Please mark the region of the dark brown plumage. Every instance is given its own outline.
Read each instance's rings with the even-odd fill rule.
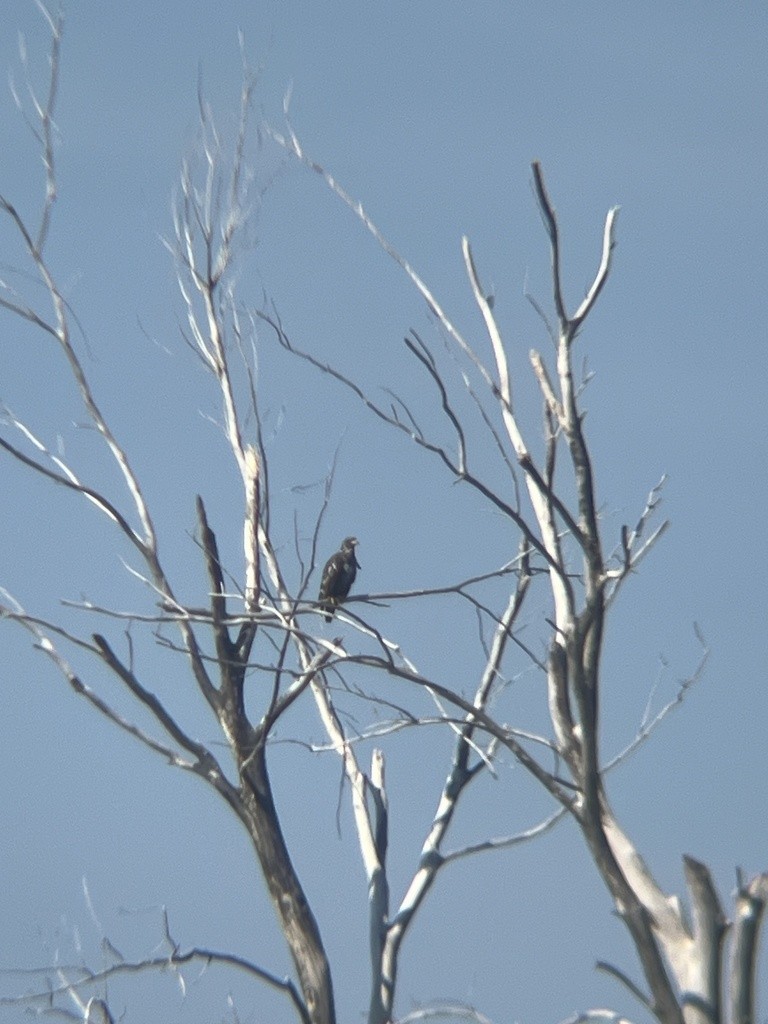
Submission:
[[[336,608],[347,596],[356,577],[357,570],[360,566],[356,558],[355,549],[358,544],[357,537],[347,537],[342,543],[341,548],[329,559],[324,568],[321,581],[318,599],[321,608],[325,613],[325,622],[331,622]]]

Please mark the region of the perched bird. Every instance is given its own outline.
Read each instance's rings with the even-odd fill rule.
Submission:
[[[360,566],[356,558],[355,551],[358,541],[356,537],[347,537],[342,543],[340,549],[329,559],[324,568],[321,580],[318,599],[321,608],[325,613],[325,622],[331,622],[335,609],[347,596],[356,577],[357,570]]]

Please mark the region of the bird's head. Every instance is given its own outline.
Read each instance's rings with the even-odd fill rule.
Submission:
[[[358,539],[353,536],[344,539],[341,546],[342,551],[347,554],[352,554],[356,565],[360,568],[360,566],[357,559],[355,550],[359,543]]]

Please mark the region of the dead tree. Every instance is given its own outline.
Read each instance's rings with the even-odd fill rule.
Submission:
[[[287,131],[274,136],[294,158],[318,174],[408,275],[449,338],[477,371],[494,403],[498,433],[484,412],[490,442],[505,450],[514,489],[515,467],[523,474],[529,503],[508,504],[468,469],[464,432],[432,353],[414,331],[404,343],[432,379],[443,410],[455,434],[456,458],[424,436],[403,402],[404,415],[379,407],[351,381],[293,344],[281,326],[271,321],[283,345],[354,391],[378,417],[436,455],[457,479],[480,493],[519,528],[522,539],[521,568],[536,554],[547,572],[554,609],[546,670],[553,749],[567,769],[567,780],[548,770],[511,736],[492,732],[577,823],[596,867],[634,944],[646,984],[645,990],[612,964],[599,965],[620,979],[662,1024],[696,1024],[755,1020],[756,941],[768,894],[768,872],[739,883],[732,923],[728,921],[706,866],[687,856],[684,861],[691,916],[678,899],[663,892],[613,814],[605,787],[606,765],[600,751],[601,660],[606,614],[626,580],[669,525],[665,522],[647,531],[659,503],[661,484],[654,488],[634,528],[624,525],[607,554],[601,535],[597,496],[573,356],[575,342],[608,279],[615,242],[616,207],[607,212],[598,271],[577,309],[569,313],[563,295],[561,242],[557,218],[538,163],[532,165],[534,189],[550,245],[554,326],[532,298],[553,343],[552,369],[538,350],[530,351],[530,364],[541,394],[546,428],[546,452],[540,463],[534,459],[516,415],[507,350],[493,312],[493,303],[483,289],[468,240],[461,242],[467,276],[494,358],[487,366],[460,333],[419,275],[383,236],[368,215],[321,165],[307,156],[285,112]],[[507,607],[511,610],[525,596],[526,567]],[[486,727],[478,712],[467,716],[468,728]],[[466,765],[467,748],[459,743],[454,764]],[[382,991],[391,988],[385,958],[382,962]],[[496,639],[502,643],[508,626],[502,615]],[[388,942],[397,942],[397,926],[384,929]],[[687,684],[697,678],[707,657],[702,637],[702,663]],[[474,704],[483,711],[486,706],[482,687]],[[452,792],[456,777],[450,775],[445,792]],[[378,1019],[387,1020],[388,1007]]]
[[[46,249],[57,192],[53,140],[61,23],[48,15],[53,39],[50,79],[44,97],[29,89],[47,176],[39,223],[33,227],[3,195],[0,211],[44,288],[47,303],[34,302],[5,284],[0,307],[56,341],[87,416],[122,474],[123,494],[114,497],[89,484],[62,456],[51,451],[28,423],[7,412],[0,448],[32,471],[94,504],[134,550],[159,609],[154,617],[130,616],[161,634],[184,660],[188,677],[212,710],[227,746],[227,761],[195,739],[149,687],[106,627],[87,636],[43,620],[6,594],[0,615],[28,631],[76,693],[111,721],[174,765],[204,780],[240,820],[251,842],[296,971],[294,980],[211,949],[179,950],[168,937],[168,954],[135,966],[177,968],[193,959],[221,959],[284,993],[302,1024],[332,1024],[336,1019],[332,973],[319,927],[286,845],[270,781],[269,736],[276,722],[298,699],[311,699],[345,774],[368,888],[371,991],[368,1024],[394,1022],[398,965],[405,936],[443,867],[457,858],[528,840],[566,816],[573,818],[634,945],[644,981],[638,984],[616,965],[605,965],[662,1024],[753,1024],[757,942],[768,889],[768,874],[741,882],[730,926],[705,865],[685,858],[691,914],[661,890],[609,806],[600,741],[601,660],[607,611],[629,576],[666,527],[650,523],[660,499],[655,487],[637,522],[605,546],[573,355],[575,342],[610,275],[617,210],[606,217],[598,272],[577,310],[568,312],[561,284],[561,245],[557,219],[538,164],[533,165],[533,184],[551,249],[554,317],[551,358],[531,351],[532,374],[541,393],[546,429],[544,456],[537,460],[517,416],[507,349],[466,238],[462,244],[466,272],[493,357],[487,363],[465,339],[423,281],[333,178],[306,156],[293,130],[272,136],[294,157],[318,172],[407,273],[466,369],[461,380],[481,414],[487,443],[501,451],[510,476],[504,488],[492,487],[473,470],[453,381],[443,372],[430,344],[412,329],[405,348],[429,384],[453,439],[450,448],[420,430],[416,413],[400,399],[385,407],[347,376],[293,341],[274,307],[250,312],[236,298],[235,254],[248,219],[248,178],[244,164],[253,79],[246,73],[238,137],[229,161],[203,100],[199,157],[184,164],[169,249],[175,259],[186,316],[185,338],[218,386],[224,435],[242,486],[243,569],[233,594],[202,496],[197,501],[198,538],[210,599],[204,609],[184,606],[160,556],[154,518],[128,454],[97,400],[72,335],[72,316]],[[369,606],[350,604],[340,613],[355,642],[323,638],[320,609],[310,594],[322,508],[295,593],[272,538],[268,450],[261,435],[259,398],[246,352],[261,330],[364,402],[373,415],[433,455],[462,486],[470,488],[514,526],[520,537],[518,550],[497,570],[414,594],[368,595]],[[392,898],[387,867],[389,836],[384,750],[375,749],[369,769],[358,758],[356,742],[337,709],[330,681],[352,670],[396,680],[405,689],[426,692],[437,708],[434,718],[454,733],[453,755],[409,883],[397,904]],[[421,600],[447,591],[469,599],[489,633],[487,656],[471,699],[463,698],[445,682],[419,674],[404,648],[375,628],[375,601]],[[451,852],[446,840],[456,810],[476,776],[492,769],[499,750],[507,751],[552,798],[552,815],[520,835],[490,838]],[[525,654],[546,677],[551,734],[536,737],[498,721],[493,714],[494,691],[531,589],[545,581],[551,596],[546,665],[529,648]],[[70,648],[99,660],[152,717],[158,734],[137,727],[97,692],[64,653]],[[86,992],[122,965],[101,972],[61,978],[45,998],[75,994],[84,1020],[109,1008]],[[472,590],[490,579],[509,584],[502,607],[487,607]],[[253,676],[262,681],[259,713],[246,710],[245,686]],[[113,625],[117,612],[84,604],[82,611]],[[239,401],[237,380],[245,380],[247,401]]]

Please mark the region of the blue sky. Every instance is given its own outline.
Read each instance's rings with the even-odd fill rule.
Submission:
[[[239,571],[241,524],[236,472],[209,417],[219,415],[216,394],[180,340],[181,307],[165,237],[180,163],[195,147],[197,76],[226,134],[236,118],[240,82],[239,29],[260,76],[254,120],[280,124],[282,99],[290,84],[292,122],[306,149],[351,191],[481,351],[485,341],[462,266],[459,238],[469,235],[482,278],[493,288],[529,432],[537,438],[539,412],[526,352],[549,344],[523,288],[549,304],[548,247],[531,192],[530,161],[540,159],[565,239],[565,295],[577,303],[596,268],[605,211],[621,205],[613,275],[578,343],[594,375],[585,399],[607,547],[640,512],[648,492],[665,472],[664,510],[673,527],[627,587],[610,623],[606,653],[604,747],[610,755],[631,739],[650,697],[659,708],[697,663],[696,621],[712,649],[707,671],[684,705],[609,783],[616,809],[665,887],[680,892],[682,853],[709,863],[727,902],[739,864],[749,873],[766,869],[766,538],[768,443],[765,291],[768,155],[766,136],[768,11],[762,5],[579,3],[335,2],[105,3],[67,3],[58,110],[59,197],[50,240],[50,257],[86,335],[93,386],[142,476],[161,529],[162,552],[190,602],[203,600],[205,581],[193,538],[195,492],[205,496],[227,563]],[[289,965],[241,829],[202,786],[152,758],[80,703],[22,635],[4,627],[0,967],[77,959],[77,938],[91,964],[98,961],[98,935],[82,893],[84,877],[103,927],[127,956],[148,953],[161,936],[156,907],[167,905],[177,941],[233,950],[280,973]],[[638,977],[635,959],[572,827],[567,824],[535,844],[456,865],[442,876],[404,950],[398,1010],[443,997],[473,1003],[494,1021],[557,1021],[590,1006],[610,1006],[639,1018],[627,994],[592,968],[605,958]],[[370,592],[439,584],[502,564],[517,548],[514,534],[426,458],[373,422],[359,404],[280,352],[266,333],[259,346],[260,399],[270,444],[278,537],[289,552],[295,516],[306,541],[322,494],[317,488],[339,446],[336,483],[321,542],[329,554],[349,532],[360,537],[361,587]],[[266,186],[241,263],[240,298],[251,305],[274,301],[294,342],[343,367],[371,388],[392,387],[424,406],[424,424],[443,427],[402,347],[411,326],[439,345],[433,321],[405,276],[322,182],[269,147],[252,146],[256,185]],[[2,458],[0,505],[4,534],[1,582],[32,611],[58,615],[61,597],[131,607],[147,598],[119,561],[128,554],[93,512]],[[274,747],[275,783],[286,829],[334,962],[340,1019],[359,1020],[367,1001],[365,883],[346,807],[336,836],[338,764],[287,743]],[[116,487],[114,473],[81,415],[56,353],[36,334],[4,317],[1,399],[99,486]],[[447,766],[448,737],[436,731],[397,737],[388,745],[394,897],[410,875]],[[230,990],[243,1020],[289,1020],[282,1003],[214,970],[191,984],[185,1002],[169,977],[113,988],[127,1022],[226,1020]],[[446,601],[429,608],[394,605],[380,619],[436,676],[469,693],[482,655],[467,609]],[[511,763],[479,786],[457,828],[456,843],[528,827],[548,806]],[[7,92],[0,102],[0,190],[28,216],[38,209],[42,183],[39,155]],[[21,82],[16,32],[24,35],[34,80],[43,81],[48,48],[45,24],[31,1],[7,0],[0,63]],[[216,739],[213,723],[172,655],[147,648],[148,677],[208,743]],[[541,682],[520,659],[503,713],[511,721],[541,726]],[[282,726],[279,739],[320,740],[320,728],[307,701]],[[6,224],[0,226],[0,278],[20,267]],[[543,589],[528,626],[533,635],[548,606]],[[96,670],[89,679],[120,703],[112,683]],[[424,712],[422,700],[401,692],[385,695]]]

